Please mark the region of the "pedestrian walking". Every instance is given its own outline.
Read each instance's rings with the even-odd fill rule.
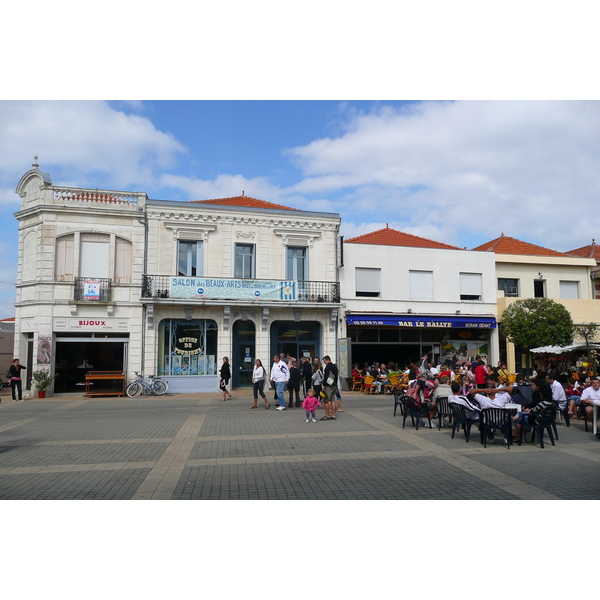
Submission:
[[[275,354],[273,365],[271,370],[270,379],[275,387],[278,406],[275,410],[282,411],[286,409],[286,404],[284,394],[285,387],[290,377],[289,370],[282,360],[281,360],[279,355]]]
[[[306,419],[305,423],[308,423],[310,418],[312,418],[312,422],[316,424],[316,416],[315,409],[321,406],[319,399],[315,395],[314,390],[308,390],[305,398],[301,406],[305,409]]]
[[[10,380],[9,380],[12,392],[12,398],[13,402],[23,401],[22,390],[21,371],[27,368],[21,365],[18,358],[15,358],[12,363],[9,369]]]
[[[317,397],[319,397],[322,389],[323,376],[323,372],[320,361],[317,358],[313,364],[313,371],[311,379],[313,388]]]
[[[258,395],[260,394],[265,403],[265,409],[271,408],[266,398],[264,391],[264,386],[266,377],[265,370],[260,359],[256,359],[252,377],[253,387],[253,398],[254,402],[250,409],[256,409],[257,405]]]
[[[232,398],[232,394],[227,390],[227,386],[231,377],[231,372],[228,357],[223,357],[223,363],[219,371],[220,375],[220,382],[219,386],[223,393],[223,397],[221,401],[226,401],[227,397]]]

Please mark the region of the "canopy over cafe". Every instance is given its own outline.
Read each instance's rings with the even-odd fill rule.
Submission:
[[[488,362],[492,360],[491,356],[493,335],[497,335],[497,325],[496,318],[492,316],[426,315],[379,313],[353,313],[349,311],[345,316],[347,336],[350,340],[352,364],[358,362],[361,366],[366,362],[371,364],[375,361],[386,363],[392,361],[403,367],[412,361],[416,362],[426,352],[433,361],[443,361],[449,358],[457,362],[471,361],[478,355]]]

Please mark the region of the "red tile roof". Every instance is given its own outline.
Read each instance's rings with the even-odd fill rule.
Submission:
[[[288,206],[280,205],[243,195],[234,197],[217,199],[201,200],[192,201],[190,202],[235,206],[256,208],[260,208],[284,210],[300,210]]]
[[[349,239],[344,241],[348,243],[397,246],[412,247],[463,250],[460,248],[399,231],[392,228],[386,227],[386,228]]]
[[[566,256],[566,254],[516,239],[502,234],[501,236],[491,241],[474,248],[471,250],[478,251],[492,251],[501,254],[530,255],[543,256]]]
[[[9,318],[1,319],[0,322],[13,322],[15,321],[15,317],[11,317]]]
[[[593,258],[600,263],[600,246],[596,245],[595,240],[592,240],[592,244],[573,250],[567,252],[567,254],[589,258]]]

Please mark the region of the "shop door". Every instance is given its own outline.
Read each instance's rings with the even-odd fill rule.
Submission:
[[[233,346],[232,369],[232,387],[252,387],[252,378],[255,356],[255,328],[254,323],[249,321],[235,321],[233,328]]]

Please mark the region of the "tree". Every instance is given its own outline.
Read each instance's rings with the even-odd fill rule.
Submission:
[[[515,301],[503,312],[500,327],[506,338],[518,347],[524,349],[551,345],[564,346],[572,343],[574,330],[574,323],[568,310],[562,305],[548,298],[528,298]]]
[[[594,343],[597,339],[599,331],[599,325],[593,322],[588,323],[583,323],[574,327],[574,333],[576,337],[584,339],[586,345],[588,358],[591,360],[592,366],[592,371],[595,375],[597,372],[597,368],[596,350],[590,348],[590,344]]]

